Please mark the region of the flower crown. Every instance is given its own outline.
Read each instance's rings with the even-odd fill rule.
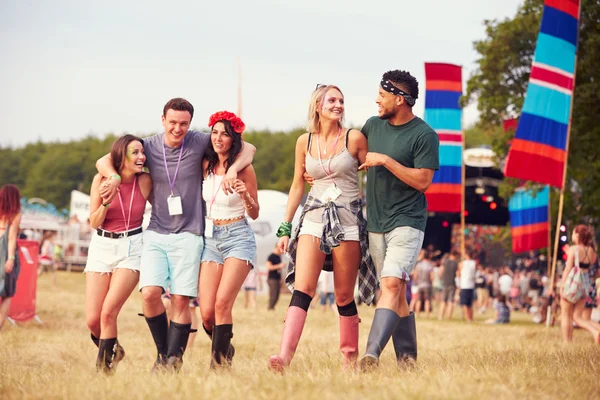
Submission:
[[[235,132],[241,135],[245,129],[245,125],[243,121],[233,113],[228,111],[219,111],[210,116],[208,126],[213,127],[217,122],[222,121],[229,121],[232,127]]]

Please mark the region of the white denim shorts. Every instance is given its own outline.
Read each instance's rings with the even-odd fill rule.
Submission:
[[[142,248],[142,233],[123,238],[117,239],[103,237],[94,232],[90,243],[86,265],[84,273],[94,272],[101,273],[111,273],[117,268],[129,269],[135,271],[140,271]]]
[[[387,233],[377,233],[369,232],[369,250],[378,274],[379,279],[387,277],[395,277],[408,282],[410,279],[410,274],[414,268],[420,251],[422,247],[424,236],[424,232],[408,226],[398,227]]]
[[[302,225],[298,236],[305,235],[309,235],[314,236],[320,239],[322,235],[323,231],[323,227],[322,223],[318,223],[310,221],[305,220],[304,219]],[[358,225],[343,225],[344,233],[344,241],[359,241],[359,229]]]

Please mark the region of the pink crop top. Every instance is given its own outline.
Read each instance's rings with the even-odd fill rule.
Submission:
[[[100,227],[106,231],[115,232],[122,232],[126,230],[125,221],[121,210],[121,206],[118,195],[112,201],[108,208],[105,220]],[[132,204],[131,214],[128,231],[142,226],[143,216],[145,210],[146,202],[140,188],[137,179],[134,192],[134,196]],[[121,184],[119,189],[124,209],[125,218],[128,218],[130,201],[134,182]]]

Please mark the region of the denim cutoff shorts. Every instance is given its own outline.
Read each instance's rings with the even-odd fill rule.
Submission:
[[[224,264],[226,259],[233,257],[245,261],[253,267],[256,261],[256,243],[254,234],[246,219],[229,224],[220,226],[214,224],[212,237],[206,237],[204,249],[201,258],[202,262],[214,262],[218,264]]]

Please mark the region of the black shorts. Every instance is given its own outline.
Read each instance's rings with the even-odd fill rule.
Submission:
[[[474,289],[461,289],[460,294],[460,305],[471,307],[473,302],[474,294]]]

